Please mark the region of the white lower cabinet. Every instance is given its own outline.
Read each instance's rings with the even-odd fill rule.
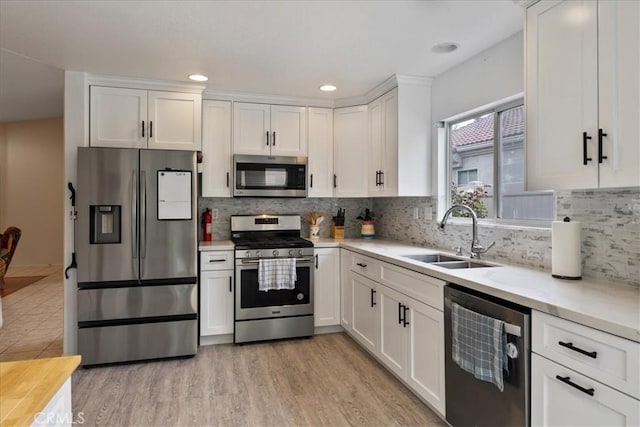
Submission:
[[[638,387],[640,380],[640,344],[564,319],[534,310],[532,316],[531,419],[533,426],[591,425],[596,426],[640,426],[640,393]]]
[[[407,316],[409,324],[407,328],[407,360],[406,381],[416,394],[420,396],[441,414],[445,415],[445,376],[444,345],[444,313],[430,306],[409,298],[407,304],[409,310]]]
[[[343,249],[341,255],[342,279],[342,324],[350,335],[377,358],[415,393],[443,416],[445,415],[444,342],[443,290],[445,282],[400,267],[366,257]],[[351,304],[344,304],[345,293],[352,298]],[[362,275],[379,278],[384,284]],[[409,297],[407,292],[416,297]],[[345,307],[352,309],[346,312]]]
[[[344,250],[340,250],[340,325],[350,334],[352,327],[352,286],[351,275],[353,274],[350,269],[352,258],[351,252]]]
[[[377,284],[371,280],[354,273],[350,275],[352,294],[353,315],[351,332],[353,337],[363,346],[372,352],[377,353],[378,350],[379,318],[377,306]]]
[[[215,250],[200,252],[200,308],[199,312],[200,324],[200,336],[207,336],[229,334],[233,333],[234,329],[234,251],[230,250]]]
[[[233,307],[233,270],[222,270],[220,271],[205,271],[201,272],[201,296],[200,319],[201,336],[216,335],[233,333],[234,322]]]
[[[392,371],[409,385],[413,391],[424,399],[441,414],[445,413],[444,396],[444,323],[443,312],[402,294],[385,286],[379,286],[380,314],[380,350],[379,357],[386,367]]]
[[[341,323],[340,318],[340,252],[339,248],[315,248],[314,295],[314,327],[339,325]]]
[[[536,426],[567,426],[571,425],[580,426],[636,426],[640,424],[640,402],[620,392],[591,379],[559,364],[533,353],[532,358],[531,401],[531,425]]]

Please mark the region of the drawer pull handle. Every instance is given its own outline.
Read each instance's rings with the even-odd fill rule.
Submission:
[[[595,392],[593,388],[589,388],[587,389],[571,381],[569,376],[563,377],[559,375],[556,375],[556,379],[557,379],[581,391],[586,394],[591,395],[589,396],[594,396],[594,392]]]
[[[367,264],[359,263],[358,263],[355,265],[362,267],[362,268],[366,268],[367,266]]]
[[[597,357],[597,353],[596,351],[590,352],[579,348],[574,346],[573,343],[569,342],[565,342],[559,341],[558,344],[569,349],[587,356],[596,359]]]
[[[210,263],[224,262],[227,260],[223,259],[210,259],[209,262]]]

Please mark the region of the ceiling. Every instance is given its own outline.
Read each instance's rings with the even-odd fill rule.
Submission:
[[[2,0],[0,6],[0,121],[21,114],[23,104],[32,106],[22,113],[49,114],[46,106],[56,93],[58,110],[62,112],[62,70],[75,70],[101,74],[178,81],[186,81],[190,73],[208,74],[207,89],[324,99],[336,99],[362,95],[394,74],[434,76],[523,29],[524,9],[513,1],[498,0],[462,1],[101,1],[24,1]],[[441,42],[457,42],[461,48],[450,54],[434,53],[430,48]],[[336,93],[322,93],[317,88],[326,82],[338,86]]]

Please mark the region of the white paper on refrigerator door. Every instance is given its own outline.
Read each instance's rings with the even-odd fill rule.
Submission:
[[[158,185],[158,220],[192,220],[192,178],[191,171],[157,171]]]

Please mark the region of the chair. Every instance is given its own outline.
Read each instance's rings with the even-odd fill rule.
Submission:
[[[21,231],[19,228],[10,226],[5,231],[0,237],[0,288],[2,288],[4,281],[4,277],[8,269],[19,240],[21,236]]]

